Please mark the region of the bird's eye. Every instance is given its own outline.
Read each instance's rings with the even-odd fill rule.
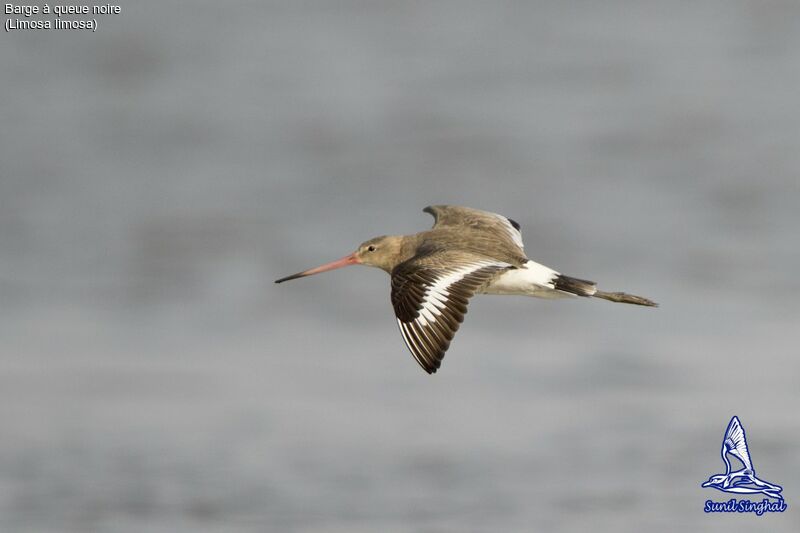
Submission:
[[[376,250],[375,246],[373,245],[369,245],[367,249],[368,251],[372,252]]]

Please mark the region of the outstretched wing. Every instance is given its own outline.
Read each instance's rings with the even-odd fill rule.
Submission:
[[[724,454],[728,453],[740,460],[746,469],[753,471],[753,468],[746,440],[745,432],[737,416],[733,416],[727,428],[724,439],[722,451],[723,453],[723,459],[725,459]]]
[[[499,272],[507,270],[511,265],[489,259],[445,251],[436,251],[409,259],[392,270],[391,281],[392,289],[391,298],[400,330],[406,345],[420,366],[429,373],[434,373],[439,367],[447,349],[466,313],[469,298]]]
[[[495,233],[497,238],[505,242],[510,247],[518,249],[519,255],[524,257],[524,246],[520,230],[520,225],[515,221],[502,215],[476,209],[458,206],[437,205],[426,207],[423,211],[432,214],[435,219],[434,228],[458,226],[464,228],[470,228],[481,231]]]

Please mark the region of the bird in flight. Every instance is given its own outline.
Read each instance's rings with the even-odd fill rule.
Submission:
[[[276,280],[279,283],[355,264],[361,264],[381,268],[391,275],[391,300],[403,339],[419,365],[430,374],[436,372],[466,312],[469,299],[476,294],[524,295],[545,298],[557,298],[574,296],[599,298],[615,302],[655,307],[656,303],[646,298],[621,292],[607,292],[599,290],[594,282],[567,276],[527,258],[518,222],[495,213],[459,206],[438,205],[424,208],[436,219],[433,228],[413,235],[376,237],[361,244],[356,251],[338,260]]]
[[[756,477],[752,463],[746,439],[745,432],[737,416],[733,416],[726,430],[721,450],[721,455],[726,467],[726,473],[712,476],[701,486],[713,488],[724,492],[744,494],[752,494],[761,493],[770,497],[782,500],[782,487],[762,480]],[[731,463],[728,457],[729,455],[737,459],[744,467],[733,472]]]

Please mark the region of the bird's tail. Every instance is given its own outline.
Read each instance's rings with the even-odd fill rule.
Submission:
[[[615,302],[654,307],[658,307],[657,303],[647,298],[622,292],[609,292],[598,290],[595,282],[575,278],[560,274],[552,282],[555,289],[567,293],[585,297],[595,297]]]
[[[761,491],[764,495],[774,498],[778,500],[782,500],[784,499],[782,495],[778,492],[768,489],[766,489]]]

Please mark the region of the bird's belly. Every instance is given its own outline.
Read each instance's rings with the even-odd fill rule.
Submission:
[[[525,295],[546,298],[562,298],[570,295],[554,290],[553,280],[559,273],[543,265],[530,261],[522,267],[506,271],[494,279],[479,292],[484,294],[507,295]]]

